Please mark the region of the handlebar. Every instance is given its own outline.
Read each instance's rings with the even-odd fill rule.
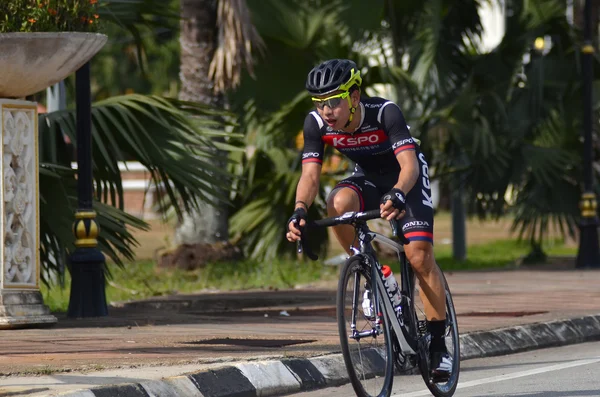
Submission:
[[[338,216],[326,218],[314,221],[307,221],[306,226],[300,229],[303,235],[305,227],[326,227],[335,226],[345,224],[353,224],[357,222],[365,222],[369,220],[378,219],[382,218],[379,208],[364,212],[348,212]],[[302,239],[297,242],[297,252],[300,253],[304,252],[310,259],[314,261],[318,260],[318,255],[315,254],[305,242]],[[398,229],[398,224],[396,220],[390,220],[390,225],[392,229],[393,236],[398,238],[403,245],[409,244],[409,240],[404,235],[402,231]]]

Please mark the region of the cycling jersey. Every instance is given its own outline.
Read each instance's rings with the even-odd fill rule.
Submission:
[[[433,242],[433,208],[427,163],[415,139],[411,135],[403,115],[396,103],[380,98],[361,98],[361,120],[358,127],[354,133],[337,131],[326,125],[319,114],[315,111],[308,113],[304,125],[304,148],[302,158],[303,163],[315,162],[322,163],[325,143],[332,146],[356,164],[353,174],[336,185],[334,192],[340,188],[349,188],[356,192],[359,198],[361,211],[379,208],[380,198],[398,182],[400,167],[396,157],[398,153],[407,150],[415,151],[419,162],[420,175],[414,186],[406,195],[406,213],[400,221],[401,228],[409,240],[421,240]]]
[[[391,172],[399,172],[399,165],[395,155],[404,150],[419,150],[414,140],[411,136],[407,125],[402,113],[397,105],[382,98],[363,98],[360,103],[361,111],[361,121],[357,130],[353,133],[337,131],[326,125],[317,111],[310,112],[305,119],[304,128],[304,142],[303,163],[310,162],[322,163],[325,143],[332,146],[355,163],[366,172],[386,173]]]

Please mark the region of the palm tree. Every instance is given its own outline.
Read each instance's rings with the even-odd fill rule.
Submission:
[[[235,236],[241,238],[248,254],[263,258],[292,253],[294,247],[287,243],[281,230],[293,205],[295,188],[300,174],[300,166],[296,138],[302,127],[303,119],[312,106],[303,89],[305,77],[310,68],[324,59],[342,57],[355,59],[363,67],[365,95],[377,83],[391,83],[398,88],[401,103],[413,120],[421,114],[425,105],[420,100],[442,98],[441,87],[449,94],[454,87],[445,81],[452,72],[456,81],[467,74],[460,62],[455,62],[453,67],[445,66],[454,50],[461,47],[463,34],[469,33],[473,36],[481,31],[475,1],[464,2],[445,17],[446,2],[439,10],[430,2],[377,1],[368,5],[338,1],[295,1],[257,0],[249,2],[257,28],[267,44],[268,53],[256,69],[257,80],[244,79],[238,90],[230,95],[232,107],[241,116],[240,129],[245,131],[247,152],[234,154],[239,164],[233,171],[243,177],[235,203],[236,210],[231,219],[231,229]],[[314,218],[324,216],[324,198],[333,181],[346,171],[343,164],[339,167],[326,169],[321,191],[309,215]],[[314,239],[313,244],[323,250],[327,241],[326,235],[311,235]],[[405,71],[400,65],[404,56],[411,56],[411,67]],[[424,84],[432,80],[433,75],[440,83],[440,87]],[[377,65],[372,66],[372,60],[377,60]],[[419,40],[420,46],[412,45]]]
[[[558,0],[511,1],[512,12],[507,16],[505,36],[496,49],[487,54],[472,53],[466,60],[467,69],[462,84],[457,84],[454,96],[448,96],[425,111],[420,126],[434,150],[433,162],[438,175],[450,182],[457,180],[464,181],[468,192],[471,213],[484,217],[499,217],[511,212],[515,215],[513,229],[529,241],[534,252],[540,253],[541,246],[552,228],[564,236],[574,237],[578,213],[577,204],[580,195],[579,128],[581,121],[581,88],[577,61],[579,42],[565,19],[565,2]],[[548,53],[542,54],[533,48],[534,39],[548,35],[552,38],[553,46]]]
[[[236,158],[232,170],[239,178],[234,197],[234,211],[230,224],[234,239],[240,239],[247,255],[271,259],[280,255],[293,253],[295,248],[284,239],[283,227],[293,208],[296,187],[300,174],[301,165],[297,142],[304,118],[312,105],[303,88],[306,75],[313,66],[326,58],[342,57],[355,59],[366,68],[363,85],[367,88],[382,82],[407,83],[406,76],[399,67],[380,66],[368,67],[369,47],[374,43],[379,48],[381,44],[375,40],[380,33],[384,11],[383,2],[374,2],[366,6],[349,7],[342,1],[295,0],[286,2],[273,0],[248,1],[255,25],[265,42],[268,51],[255,68],[256,79],[244,78],[238,88],[230,93],[229,100],[232,108],[239,116],[240,131],[244,131],[246,151],[231,153]],[[311,218],[324,216],[324,199],[334,179],[347,171],[342,164],[325,168],[319,195],[308,213]],[[312,248],[323,253],[327,245],[327,236],[324,230],[315,230],[310,236]]]
[[[451,188],[453,177],[466,183],[471,213],[483,216],[501,216],[511,209],[517,212],[515,227],[535,244],[540,242],[553,221],[568,234],[573,230],[578,195],[578,117],[579,89],[576,65],[576,41],[564,21],[564,3],[560,0],[512,1],[513,15],[507,19],[507,32],[499,47],[487,55],[479,52],[474,44],[482,29],[476,9],[481,1],[436,0],[413,3],[397,0],[374,2],[367,7],[342,1],[298,0],[247,0],[253,21],[268,50],[254,69],[255,79],[250,78],[250,58],[225,48],[248,50],[248,45],[229,45],[228,32],[243,32],[249,38],[251,30],[231,29],[218,21],[249,21],[247,9],[242,12],[243,1],[182,1],[182,14],[189,17],[182,25],[182,50],[190,49],[189,55],[182,54],[181,74],[183,85],[180,98],[230,107],[244,133],[245,151],[232,151],[230,169],[238,176],[232,197],[234,206],[230,224],[232,233],[243,242],[248,253],[261,257],[272,257],[294,249],[284,241],[281,225],[289,215],[299,171],[296,139],[310,103],[302,89],[307,70],[324,58],[349,57],[365,66],[365,88],[381,82],[393,83],[413,130],[421,139],[437,177]],[[215,114],[210,107],[192,106],[210,133],[199,138],[199,129],[184,116],[192,104],[173,100],[159,104],[145,96],[142,113],[137,102],[125,106],[130,116],[118,126],[124,128],[146,112],[158,115],[176,113],[183,129],[167,140],[179,140],[181,131],[193,131],[195,153],[207,159],[194,187],[183,177],[175,183],[169,179],[181,170],[165,174],[159,171],[172,155],[155,167],[158,183],[169,181],[164,187],[173,186],[171,202],[182,203],[180,214],[202,202],[213,202],[231,188],[217,189],[223,167],[214,166],[215,155],[228,139],[214,140],[225,114]],[[100,159],[98,178],[108,186],[106,198],[119,197],[119,180],[109,161]],[[530,53],[534,38],[549,33],[557,45],[544,57],[532,53],[532,61],[523,65],[523,55]],[[150,148],[141,145],[139,154],[150,167],[164,152],[146,153]],[[100,136],[107,139],[115,129],[106,127],[107,119],[94,123]],[[327,182],[310,216],[320,216]],[[134,142],[144,141],[143,134],[154,135],[151,118]],[[337,178],[344,168],[330,169],[326,175]],[[379,66],[367,66],[373,53],[379,58]],[[111,108],[113,116],[122,114],[120,107]],[[136,20],[129,18],[126,25],[136,27]],[[196,48],[197,42],[213,44]],[[138,6],[145,5],[149,0],[139,0]],[[389,57],[390,40],[394,50]],[[162,123],[159,130],[171,123]],[[570,62],[560,61],[570,56]]]
[[[245,0],[181,0],[181,59],[180,74],[181,84],[180,99],[222,108],[226,104],[224,91],[239,84],[242,66],[246,66],[252,72],[253,61],[251,53],[253,47],[261,48],[262,42],[251,23],[248,9]],[[220,197],[213,197],[212,201],[201,206],[200,210],[186,215],[176,233],[176,242],[189,244],[202,243],[215,243],[219,241],[227,241],[229,236],[228,225],[229,202],[228,197],[229,189],[225,189],[220,192]],[[216,154],[223,159],[217,165],[222,168],[228,167],[223,152],[217,150]]]
[[[239,163],[234,172],[243,177],[235,198],[235,212],[231,219],[231,230],[244,244],[248,253],[260,257],[271,257],[293,250],[279,231],[293,203],[293,192],[300,172],[295,141],[310,105],[302,90],[305,75],[311,66],[326,58],[349,57],[366,66],[369,52],[379,48],[379,67],[365,67],[365,83],[388,82],[396,85],[399,101],[415,134],[421,139],[435,174],[448,190],[460,182],[465,184],[470,214],[496,217],[515,212],[515,230],[535,247],[541,244],[553,224],[565,235],[574,233],[579,193],[578,136],[579,81],[577,75],[577,43],[565,20],[565,2],[560,0],[512,1],[505,37],[494,51],[482,54],[476,46],[483,31],[477,8],[485,0],[408,2],[397,0],[374,2],[367,7],[342,2],[257,0],[248,2],[256,25],[270,50],[256,69],[257,80],[243,79],[241,86],[228,96],[232,109],[241,116],[239,120],[249,151],[234,154]],[[531,52],[535,37],[551,35],[556,45],[544,57]],[[317,217],[323,203],[323,191],[310,216]],[[523,58],[529,54],[532,62],[524,63]],[[385,51],[391,47],[392,57]]]
[[[131,228],[148,228],[144,222],[123,212],[123,189],[118,162],[132,159],[141,162],[150,172],[154,186],[158,187],[161,206],[173,208],[180,217],[185,213],[199,208],[200,203],[219,197],[219,190],[230,185],[230,173],[215,165],[216,156],[213,141],[215,137],[232,136],[226,130],[232,115],[207,105],[152,95],[125,95],[105,99],[93,104],[92,113],[95,192],[94,197],[100,227],[99,248],[119,265],[124,259],[133,260],[133,247],[137,244],[131,233]],[[76,171],[71,169],[71,148],[65,142],[64,136],[68,136],[72,144],[76,145],[75,111],[70,109],[40,115],[40,200],[41,248],[44,280],[48,282],[50,273],[57,272],[62,275],[68,253],[73,249],[74,237],[71,230],[72,216],[76,207]],[[143,53],[141,31],[144,27],[151,26],[166,15],[178,19],[178,14],[171,11],[169,3],[157,0],[113,0],[98,2],[100,19],[117,24],[129,30],[140,47],[139,55]],[[228,144],[221,143],[219,149],[228,149]]]

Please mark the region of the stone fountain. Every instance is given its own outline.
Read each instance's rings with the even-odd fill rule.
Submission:
[[[38,149],[38,122],[37,103],[22,99],[45,89],[69,76],[92,58],[107,41],[107,36],[93,33],[62,32],[58,33],[0,33],[0,131],[2,138],[1,156],[2,160],[0,171],[2,175],[0,209],[2,218],[0,225],[0,253],[2,273],[0,279],[0,329],[52,324],[57,321],[43,301],[40,289]]]

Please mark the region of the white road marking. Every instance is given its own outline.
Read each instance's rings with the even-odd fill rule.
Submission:
[[[600,358],[595,358],[591,359],[579,360],[565,363],[548,366],[525,371],[479,379],[465,382],[459,382],[457,389],[462,389],[481,385],[485,384],[498,382],[545,373],[574,367],[588,365],[600,362]],[[431,392],[427,390],[422,391],[392,396],[393,397],[407,397],[430,396]]]

